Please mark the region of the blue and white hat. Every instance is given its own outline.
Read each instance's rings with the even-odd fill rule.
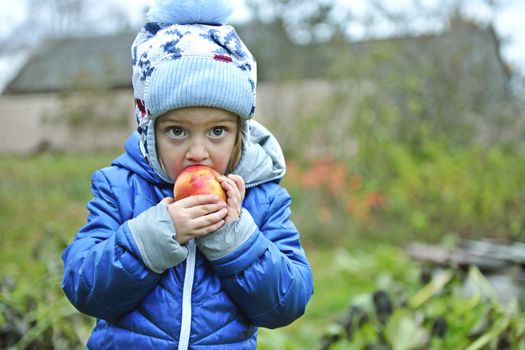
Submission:
[[[155,0],[148,13],[149,22],[139,32],[132,46],[133,75],[132,79],[136,106],[135,111],[142,152],[159,176],[168,182],[172,182],[160,165],[156,152],[155,143],[154,122],[157,117],[173,109],[198,106],[220,108],[231,112],[246,120],[250,119],[255,112],[256,92],[256,64],[255,59],[241,40],[232,26],[224,24],[233,11],[228,0]]]

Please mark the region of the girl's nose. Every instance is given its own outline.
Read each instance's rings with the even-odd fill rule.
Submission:
[[[193,162],[200,162],[208,158],[208,153],[205,146],[203,142],[199,140],[193,140],[195,141],[191,142],[190,146],[185,157],[189,160]]]

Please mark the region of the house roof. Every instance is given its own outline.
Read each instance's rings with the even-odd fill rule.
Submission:
[[[451,50],[457,50],[463,56],[461,60],[456,60],[454,64],[469,65],[484,56],[491,64],[493,72],[507,80],[511,77],[508,67],[501,58],[498,39],[492,29],[482,29],[470,23],[457,22],[447,31],[437,34],[369,40],[358,42],[327,43],[307,46],[295,45],[286,40],[281,33],[268,32],[267,27],[240,28],[240,33],[258,60],[259,81],[268,80],[277,80],[296,77],[314,79],[330,76],[333,57],[346,52],[350,55],[346,58],[359,62],[368,62],[367,55],[375,50],[379,52],[384,45],[391,45],[399,48],[394,52],[410,70],[418,62],[432,57],[436,60],[446,60],[446,53]],[[78,88],[131,88],[131,46],[136,34],[130,32],[105,36],[58,39],[43,43],[4,90],[4,94],[42,93],[62,91]],[[292,66],[281,63],[285,60],[295,62]],[[383,74],[379,66],[374,72]]]
[[[105,87],[112,88],[131,87],[131,45],[137,33],[124,33],[110,36],[71,38],[59,39],[45,42],[37,48],[28,61],[6,87],[4,91],[5,94],[18,94],[61,91],[73,88]]]

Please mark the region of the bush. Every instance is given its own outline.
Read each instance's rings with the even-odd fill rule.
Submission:
[[[516,349],[524,344],[525,338],[524,316],[520,311],[515,301],[507,301],[498,300],[493,289],[477,268],[473,267],[467,272],[449,269],[436,272],[433,276],[422,274],[428,277],[412,280],[406,277],[402,283],[393,283],[388,290],[377,290],[358,299],[341,318],[329,326],[324,337],[322,349],[328,350],[345,349],[430,349],[465,349],[469,350],[490,349]]]
[[[26,158],[5,157],[0,159],[0,170],[2,177],[0,184],[0,221],[2,225],[2,246],[0,253],[0,348],[7,348],[16,344],[16,349],[69,349],[82,348],[92,325],[94,320],[80,314],[65,297],[60,287],[63,271],[61,256],[63,250],[73,238],[75,233],[84,222],[87,214],[85,203],[91,198],[90,187],[90,175],[94,169],[111,160],[112,155],[98,155],[69,156],[61,155],[44,155]]]
[[[310,162],[289,161],[285,184],[292,193],[294,214],[307,237],[320,241],[349,236],[355,238],[367,233],[379,239],[399,243],[415,237],[431,241],[450,233],[466,237],[481,236],[505,239],[519,239],[523,231],[524,220],[520,209],[525,205],[525,196],[520,189],[525,187],[525,155],[507,147],[497,145],[487,150],[475,145],[452,149],[440,141],[428,140],[416,154],[405,144],[377,144],[369,150],[346,162],[326,159]]]

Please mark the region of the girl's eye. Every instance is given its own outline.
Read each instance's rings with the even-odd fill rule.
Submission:
[[[179,127],[172,127],[168,129],[168,135],[173,138],[180,138],[186,136],[186,132],[181,128]]]
[[[223,137],[226,132],[225,128],[223,127],[215,127],[210,130],[209,135],[214,138],[218,138]]]

